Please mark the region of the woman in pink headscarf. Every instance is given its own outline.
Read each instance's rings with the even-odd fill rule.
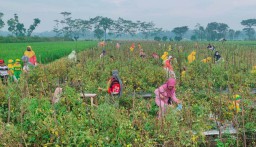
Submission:
[[[169,105],[170,100],[175,102],[179,104],[181,101],[180,100],[176,98],[175,89],[176,80],[173,78],[169,78],[168,81],[155,90],[154,92],[156,96],[155,101],[156,103],[160,108],[158,115],[158,118],[161,118],[164,114],[166,112],[166,108],[171,105]]]

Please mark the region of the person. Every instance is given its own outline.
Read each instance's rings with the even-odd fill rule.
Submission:
[[[163,62],[168,59],[168,52],[164,52],[164,53],[161,57],[161,58],[163,61]]]
[[[100,53],[100,58],[104,57],[106,55],[106,51],[107,50],[103,49],[101,55]]]
[[[196,59],[195,54],[196,56],[196,52],[194,51],[192,51],[190,55],[188,57],[188,62],[191,63]]]
[[[23,64],[24,62],[23,68],[22,68],[25,73],[30,72],[28,71],[34,67],[34,65],[33,65],[29,62],[27,61],[29,60],[27,56],[23,56],[22,58]]]
[[[208,63],[213,59],[210,57],[208,57],[202,60],[200,60],[204,63]]]
[[[139,42],[138,44],[138,49],[141,50],[142,48],[141,44]]]
[[[158,113],[158,118],[160,118],[164,116],[166,112],[166,108],[169,106],[171,106],[172,102],[176,102],[177,104],[181,104],[181,100],[180,100],[177,98],[176,97],[175,89],[176,81],[174,78],[169,78],[166,83],[165,83],[155,90],[154,92],[156,96],[155,101],[157,105],[160,109]]]
[[[77,62],[77,55],[75,50],[74,50],[68,55],[68,59],[73,62]]]
[[[141,47],[140,52],[139,54],[141,58],[145,58],[146,56],[146,55],[143,49]]]
[[[171,57],[170,55],[167,60],[164,61],[164,70],[166,71],[167,77],[168,78],[172,77],[176,79],[176,76],[174,72],[173,67],[171,63],[171,62],[173,59],[172,55]]]
[[[212,52],[215,48],[213,45],[209,44],[208,43],[207,49],[212,50]]]
[[[217,50],[214,55],[214,59],[215,63],[218,62],[221,58],[221,56],[219,52]]]
[[[119,49],[120,48],[120,44],[118,43],[116,43],[116,48]]]
[[[181,79],[182,77],[183,81],[186,76],[186,67],[184,66],[181,72]]]
[[[29,62],[34,65],[37,65],[37,59],[34,51],[33,51],[31,46],[27,46],[27,50],[24,52],[24,56],[27,56],[29,58]]]
[[[241,96],[236,94],[237,95],[233,95],[232,99],[232,103],[231,104],[229,107],[229,108],[231,111],[235,111],[236,113],[241,112],[241,109],[239,105],[241,100]]]
[[[104,89],[100,87],[97,89],[100,91],[106,91],[112,96],[119,96],[119,98],[122,94],[122,82],[118,75],[118,71],[117,70],[113,70],[112,72],[112,76],[109,79],[107,83],[107,87],[108,88]]]
[[[14,69],[14,81],[17,82],[19,80],[21,72],[22,72],[22,67],[20,63],[20,59],[16,59],[15,62],[13,69]]]
[[[2,59],[0,59],[0,77],[3,84],[6,85],[8,82],[8,68],[5,64],[4,60]]]
[[[133,42],[132,45],[130,47],[130,51],[133,52],[135,47],[135,44]]]
[[[153,58],[155,59],[159,59],[159,55],[157,53],[153,52],[152,55]]]
[[[14,64],[13,66],[14,61],[11,59],[8,60],[8,66],[7,64],[8,70],[9,80],[12,81],[13,81],[14,69],[13,68]]]

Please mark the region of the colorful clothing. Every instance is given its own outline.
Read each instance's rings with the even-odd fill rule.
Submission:
[[[26,50],[24,53],[24,56],[27,56],[29,59],[29,61],[27,61],[34,65],[36,65],[37,60],[36,57],[35,53],[32,49],[31,46],[26,47],[30,49],[30,51]]]
[[[167,82],[155,90],[154,92],[156,96],[155,100],[156,104],[160,107],[161,110],[159,112],[159,117],[161,117],[166,112],[166,108],[168,105],[169,98],[171,98],[171,100],[177,103],[179,100],[176,98],[175,89],[176,80],[174,78],[170,78]],[[173,86],[173,88],[171,90],[167,88],[169,87],[167,86]]]
[[[196,56],[196,52],[194,51],[192,52],[191,53],[188,57],[188,62],[191,63],[196,59],[195,54]]]
[[[6,84],[7,83],[8,75],[8,67],[6,65],[2,65],[1,67],[0,65],[0,77],[2,81],[2,83]]]
[[[15,63],[17,64],[14,64],[14,76],[15,80],[18,80],[20,77],[21,71],[22,73],[22,68],[21,64],[17,63],[19,64]]]

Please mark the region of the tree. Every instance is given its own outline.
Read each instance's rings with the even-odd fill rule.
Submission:
[[[31,36],[32,32],[34,31],[38,24],[40,24],[40,19],[36,18],[35,17],[34,22],[32,25],[31,24],[28,30],[27,31],[27,36]]]
[[[2,18],[4,14],[0,12],[0,29],[4,27],[5,23],[4,22],[2,19]]]
[[[245,26],[245,28],[243,29],[246,33],[246,34],[249,38],[249,40],[252,40],[255,33],[255,31],[253,27],[256,26],[256,19],[249,19],[245,20],[242,20],[241,25]]]
[[[188,27],[187,26],[183,26],[181,27],[177,27],[172,30],[172,31],[175,35],[175,40],[179,41],[182,40],[183,35],[188,31]]]
[[[207,36],[207,40],[219,40],[221,38],[225,38],[229,27],[227,24],[223,23],[211,22],[210,24],[209,22],[206,28]]]
[[[154,39],[156,41],[161,41],[161,38],[159,36],[155,36]]]
[[[14,18],[9,19],[7,22],[7,23],[9,27],[8,26],[8,31],[9,31],[17,37],[24,37],[25,35],[30,36],[31,36],[31,34],[35,29],[40,22],[40,19],[36,18],[34,19],[34,23],[31,25],[30,26],[28,30],[26,28],[25,30],[24,24],[19,22],[19,18],[17,14],[14,14]],[[26,33],[27,31],[27,35]]]
[[[241,33],[241,31],[235,31],[234,37],[235,39],[239,39],[239,37]]]
[[[112,30],[112,28],[114,25],[114,21],[111,19],[106,17],[98,16],[96,17],[91,19],[90,21],[94,24],[95,24],[95,30],[98,30],[96,31],[97,33],[100,29],[104,31],[104,40],[106,40],[107,29],[108,30]]]
[[[231,29],[229,29],[228,34],[230,40],[234,40],[235,32],[235,30]]]
[[[216,39],[225,38],[226,38],[226,34],[228,31],[229,26],[227,24],[223,23],[218,23],[217,32],[218,30],[218,38]]]
[[[156,25],[152,22],[141,22],[137,21],[137,22],[139,26],[139,31],[141,31],[144,36],[145,40],[146,38],[147,40],[150,35],[154,30],[154,26]]]
[[[202,41],[205,37],[205,30],[203,26],[201,26],[198,22],[195,27],[194,33],[196,34],[193,36],[193,39]]]
[[[100,40],[104,35],[104,31],[99,28],[96,28],[94,31],[94,36],[98,39]]]
[[[25,36],[26,30],[24,27],[24,24],[19,22],[19,18],[17,14],[14,14],[14,18],[9,19],[7,22],[7,23],[9,27],[8,26],[8,31],[9,31],[17,37],[20,36],[18,37],[22,36]]]
[[[167,41],[168,37],[167,36],[163,36],[162,39],[162,41]]]

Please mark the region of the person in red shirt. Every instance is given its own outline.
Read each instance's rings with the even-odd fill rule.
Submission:
[[[172,55],[171,57],[170,55],[167,60],[164,61],[164,70],[166,71],[167,77],[168,78],[172,77],[176,79],[176,76],[174,72],[173,67],[171,63],[171,62],[173,59]]]
[[[118,71],[117,70],[113,70],[112,72],[112,76],[109,79],[107,83],[107,87],[108,88],[104,89],[100,87],[97,89],[100,91],[106,91],[112,96],[121,96],[122,94],[122,82],[119,77],[118,75]]]

